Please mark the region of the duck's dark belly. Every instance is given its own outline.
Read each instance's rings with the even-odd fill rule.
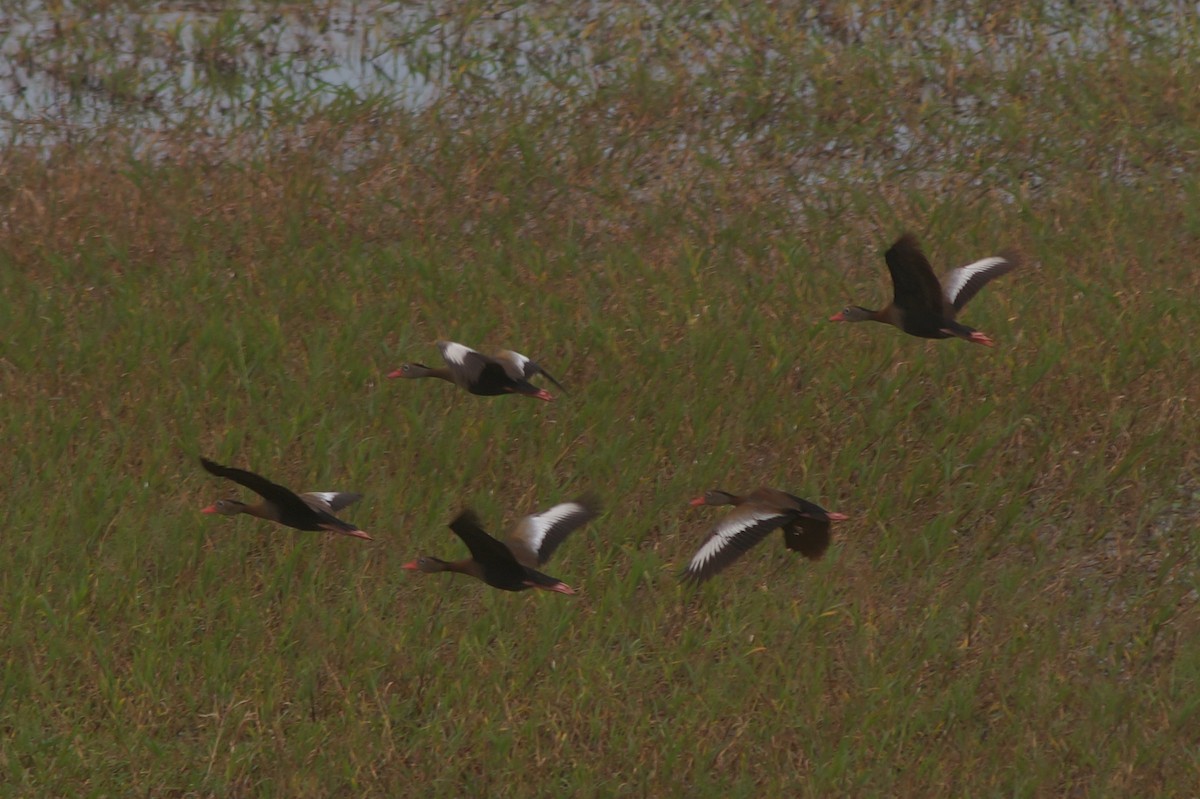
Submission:
[[[950,319],[940,316],[924,314],[905,316],[901,327],[908,334],[919,337],[935,339],[941,339],[953,337],[969,338],[976,330]]]
[[[951,337],[952,334],[945,332],[946,329],[953,329],[955,323],[940,317],[922,316],[906,316],[902,328],[907,333],[914,336],[926,338],[939,339]]]

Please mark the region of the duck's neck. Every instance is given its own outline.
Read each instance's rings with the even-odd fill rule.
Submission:
[[[468,558],[460,561],[445,561],[438,559],[432,559],[437,565],[437,571],[445,571],[468,575],[469,576],[482,579],[482,570],[479,564],[472,559]]]
[[[455,382],[453,374],[449,367],[444,366],[440,367],[429,367],[421,365],[415,372],[414,377],[423,378],[427,377],[440,379],[450,382]]]
[[[270,521],[279,522],[279,513],[278,509],[274,504],[263,501],[252,504],[243,504],[240,512]]]
[[[872,310],[866,309],[868,314],[867,319],[869,320],[901,327],[903,320],[903,314],[894,304],[890,304],[879,310]]]
[[[847,307],[838,317],[839,321],[851,322],[874,321],[892,323],[892,316],[898,312],[894,305],[890,304],[881,310],[875,310],[855,305]]]

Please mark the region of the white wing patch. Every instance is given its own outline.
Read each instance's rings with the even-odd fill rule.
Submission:
[[[510,376],[528,378],[530,374],[529,366],[532,362],[530,358],[520,353],[509,350],[504,350],[498,354],[497,358],[511,365],[511,369],[505,369],[509,372]]]
[[[999,266],[1008,264],[1008,259],[997,256],[985,258],[949,272],[944,278],[943,289],[946,298],[953,304],[961,291],[972,278],[981,273],[985,273]]]
[[[585,506],[576,502],[569,502],[554,506],[547,510],[527,517],[526,540],[531,549],[535,552],[539,551],[548,533],[557,526],[575,516],[591,512]]]
[[[780,513],[764,510],[757,510],[749,514],[732,514],[716,526],[710,536],[693,557],[686,570],[690,573],[699,573],[709,561],[735,542],[738,536],[769,522],[779,522],[784,518]]]
[[[454,342],[445,341],[437,343],[443,358],[448,364],[464,366],[467,358],[476,351],[464,345]]]
[[[350,492],[307,492],[300,495],[301,499],[315,509],[327,512],[336,512],[352,504],[362,498],[361,494]]]

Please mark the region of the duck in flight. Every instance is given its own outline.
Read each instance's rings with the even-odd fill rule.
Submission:
[[[463,510],[448,526],[467,545],[471,557],[457,561],[447,561],[424,555],[402,567],[407,570],[433,573],[447,571],[469,575],[501,590],[521,591],[533,588],[574,595],[575,590],[560,580],[538,571],[537,567],[544,565],[566,537],[599,514],[599,501],[590,493],[572,501],[558,504],[542,512],[527,516],[518,521],[504,542],[493,537],[484,530],[477,515],[470,509]]]
[[[986,334],[955,321],[957,314],[982,287],[992,280],[1015,269],[1020,260],[1012,253],[989,257],[950,271],[940,284],[915,237],[910,233],[904,233],[884,254],[893,284],[893,301],[878,312],[852,304],[831,317],[830,321],[854,322],[875,321],[893,325],[913,336],[938,339],[956,337],[987,346],[994,346],[994,340]]]
[[[406,363],[387,375],[391,378],[437,378],[451,382],[472,394],[487,396],[518,394],[546,401],[553,401],[553,395],[531,383],[529,379],[542,374],[564,393],[564,387],[537,363],[526,356],[510,350],[501,351],[494,356],[485,355],[469,347],[455,342],[439,341],[437,346],[445,363],[443,367],[430,367],[420,363]]]
[[[782,528],[785,546],[811,560],[819,559],[831,543],[831,522],[847,520],[844,514],[827,511],[818,505],[777,489],[764,487],[744,496],[721,490],[712,490],[691,501],[692,506],[734,505],[734,510],[722,518],[712,529],[704,543],[695,554],[682,574],[682,580],[698,583],[706,581],[731,564],[761,541],[774,529]]]
[[[222,499],[201,510],[207,514],[235,515],[244,513],[300,530],[311,531],[327,531],[371,541],[371,536],[353,524],[336,518],[333,514],[361,498],[362,494],[342,492],[313,492],[297,494],[253,472],[221,465],[202,457],[200,461],[204,469],[213,475],[231,480],[258,494],[263,499],[256,503],[246,503],[236,499]]]

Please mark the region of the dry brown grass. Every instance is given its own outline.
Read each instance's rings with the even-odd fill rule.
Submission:
[[[1053,9],[968,18],[988,48],[957,47],[928,4],[891,8],[896,27],[827,3],[812,17],[767,3],[707,18],[683,14],[638,26],[624,15],[587,34],[613,50],[604,81],[532,85],[503,72],[492,85],[465,76],[428,108],[341,105],[273,132],[160,129],[149,144],[121,125],[49,149],[9,146],[0,162],[0,275],[9,340],[1,361],[10,541],[0,568],[0,633],[6,643],[0,782],[19,796],[91,792],[158,796],[331,795],[1171,795],[1194,788],[1196,587],[1198,349],[1190,344],[1200,297],[1195,131],[1193,24],[1176,29],[1171,52],[1148,44],[1135,17],[1104,21],[1107,53],[1070,58],[1046,31]],[[397,567],[419,551],[458,551],[443,525],[457,507],[473,503],[494,526],[587,486],[604,494],[610,512],[564,547],[554,571],[584,590],[578,600],[492,593],[465,582],[408,579]],[[847,301],[884,302],[889,291],[880,252],[901,229],[914,229],[943,267],[1015,244],[1028,264],[974,301],[967,320],[997,336],[995,351],[823,322]],[[810,566],[767,544],[694,595],[673,579],[715,515],[683,505],[700,489],[776,484],[849,514],[828,559]],[[360,490],[369,496],[351,517],[379,537],[370,547],[198,516],[199,505],[227,490],[194,468],[198,452],[248,466],[297,487]],[[389,384],[380,376],[401,360],[432,358],[437,337],[528,351],[572,389],[554,406],[470,397],[443,385]]]

